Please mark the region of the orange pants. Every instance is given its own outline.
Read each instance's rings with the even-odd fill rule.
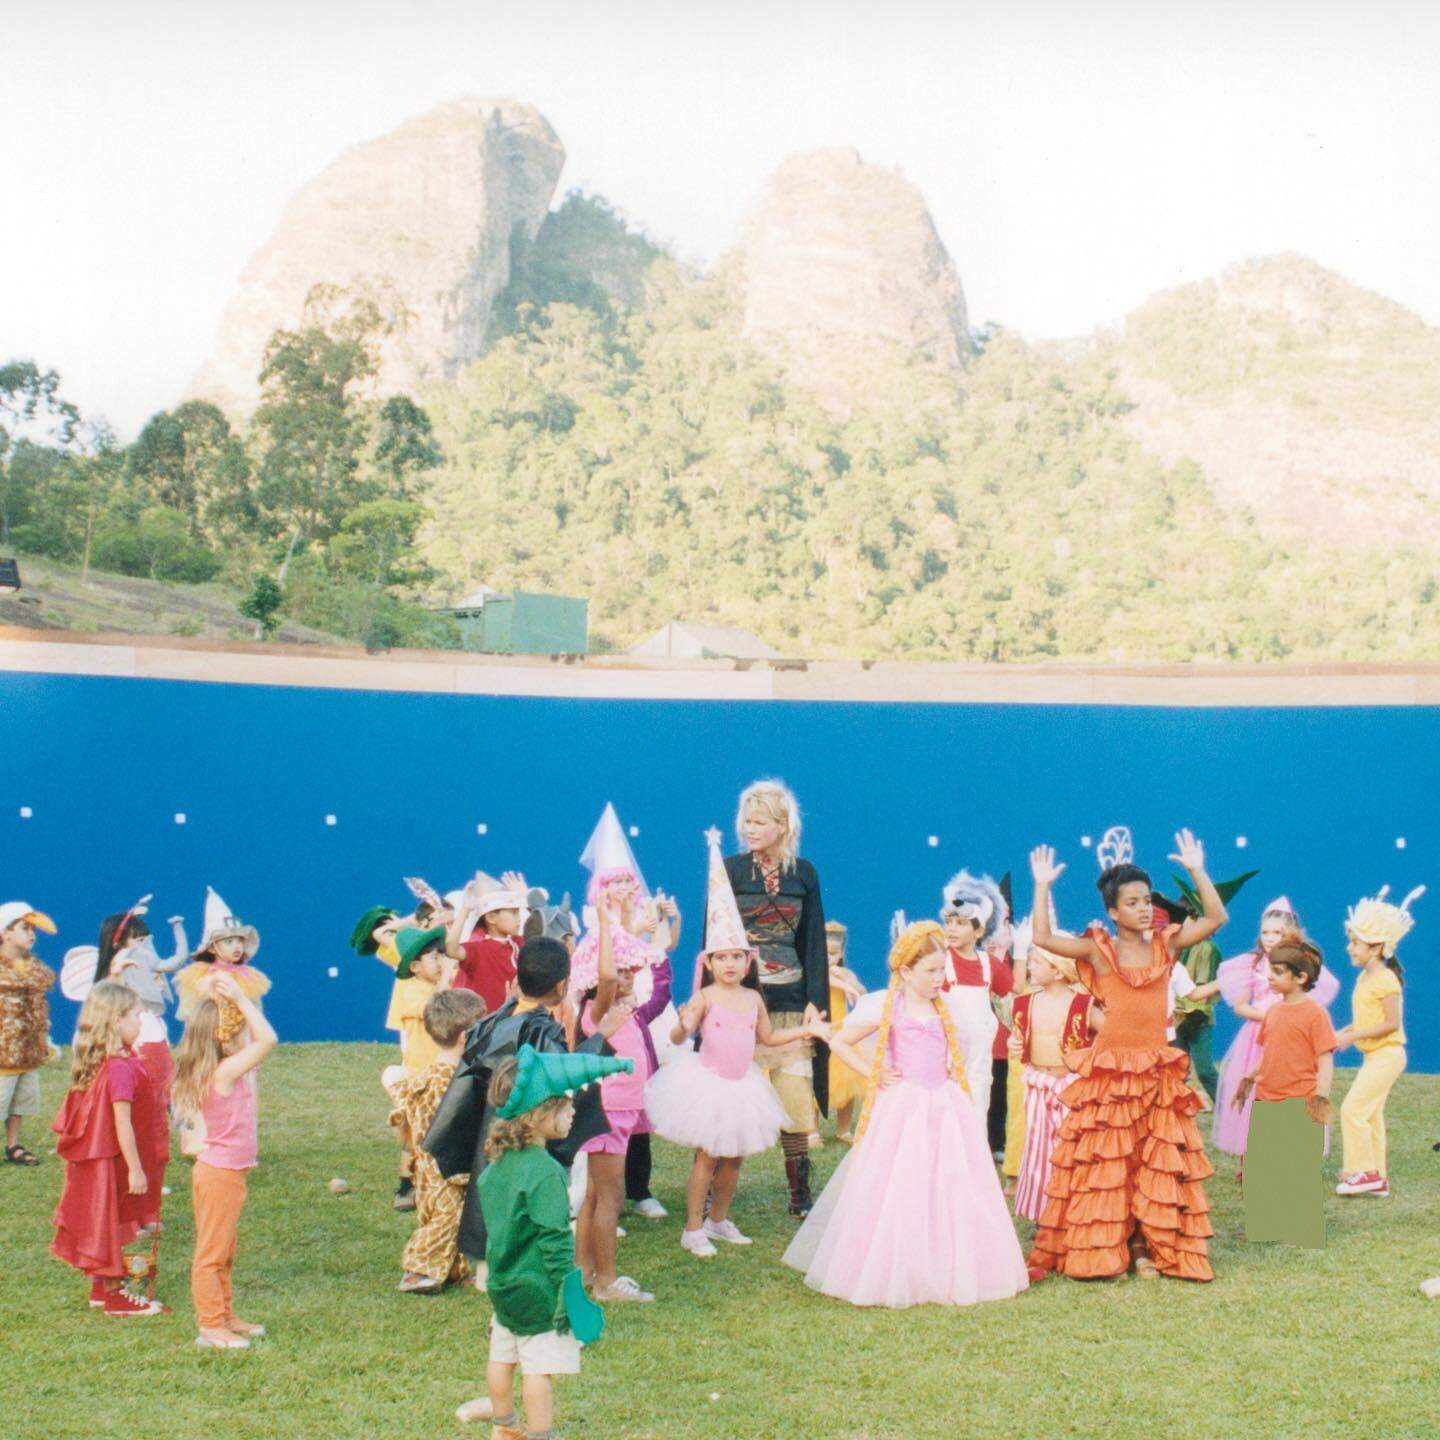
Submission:
[[[224,1328],[232,1315],[232,1272],[237,1243],[238,1223],[247,1192],[246,1171],[215,1167],[198,1160],[193,1169],[192,1189],[195,1229],[195,1246],[191,1272],[191,1288],[198,1323],[201,1328]]]

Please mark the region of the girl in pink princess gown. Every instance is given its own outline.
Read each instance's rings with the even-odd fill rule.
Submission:
[[[1244,1022],[1220,1064],[1211,1138],[1216,1147],[1234,1156],[1243,1156],[1247,1146],[1253,1091],[1239,1108],[1233,1102],[1239,1083],[1256,1067],[1262,1053],[1258,1037],[1264,1013],[1281,998],[1269,988],[1268,954],[1287,932],[1300,930],[1300,920],[1288,898],[1281,896],[1269,903],[1264,912],[1255,950],[1221,963],[1216,974],[1222,998]],[[1339,990],[1338,979],[1324,966],[1310,996],[1328,1011]]]
[[[863,998],[831,1041],[832,1052],[863,1074],[865,1061],[854,1047],[874,1032],[876,1040],[865,1104],[854,1144],[783,1257],[815,1289],[859,1305],[902,1307],[925,1303],[963,1305],[1011,1297],[1028,1288],[1027,1269],[999,1183],[986,1136],[985,1120],[970,1099],[948,996],[943,994],[945,935],[939,924],[924,921],[906,928],[891,951],[889,989]]]

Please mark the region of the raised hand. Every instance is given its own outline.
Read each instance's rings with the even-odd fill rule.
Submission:
[[[681,1028],[688,1034],[693,1034],[698,1027],[703,1017],[703,1000],[698,993],[685,1003],[679,1010],[678,1017]]]
[[[1066,866],[1056,861],[1054,847],[1041,845],[1035,848],[1030,855],[1030,864],[1032,876],[1036,884],[1051,884],[1063,874]]]
[[[1168,856],[1170,860],[1193,872],[1203,871],[1205,858],[1203,845],[1188,828],[1177,833],[1175,837],[1176,852]]]

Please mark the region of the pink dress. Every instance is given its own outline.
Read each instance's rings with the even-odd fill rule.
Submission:
[[[711,1000],[700,1028],[701,1049],[688,1051],[659,1069],[645,1089],[645,1106],[654,1132],[677,1144],[701,1149],[716,1158],[734,1158],[761,1153],[773,1146],[786,1119],[785,1111],[754,1061],[759,1004],[736,1011],[717,999],[712,986]]]
[[[939,1016],[911,1015],[903,992],[894,993],[889,1039],[889,1065],[902,1079],[877,1092],[865,1134],[843,1161],[783,1257],[815,1289],[859,1305],[907,1306],[925,1303],[961,1305],[1012,1297],[1027,1288],[1027,1270],[989,1150],[984,1117],[949,1074],[949,1046]],[[862,1000],[849,1021],[877,1019],[883,994]],[[862,1013],[874,1001],[875,1014]]]
[[[1218,1067],[1218,1081],[1212,1125],[1212,1142],[1219,1150],[1241,1157],[1246,1149],[1254,1090],[1239,1110],[1232,1103],[1240,1082],[1254,1068],[1262,1052],[1259,1042],[1259,1020],[1245,1020]],[[1244,1003],[1266,1012],[1280,997],[1268,987],[1268,962],[1263,954],[1252,952],[1222,962],[1216,973],[1222,998],[1232,1007]],[[1339,982],[1327,967],[1323,967],[1311,995],[1327,1012],[1339,990]]]

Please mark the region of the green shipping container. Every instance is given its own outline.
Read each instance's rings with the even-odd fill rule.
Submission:
[[[490,596],[478,607],[458,607],[451,612],[459,625],[463,648],[467,651],[502,654],[586,654],[588,649],[588,601],[582,598],[517,592],[511,594]]]

